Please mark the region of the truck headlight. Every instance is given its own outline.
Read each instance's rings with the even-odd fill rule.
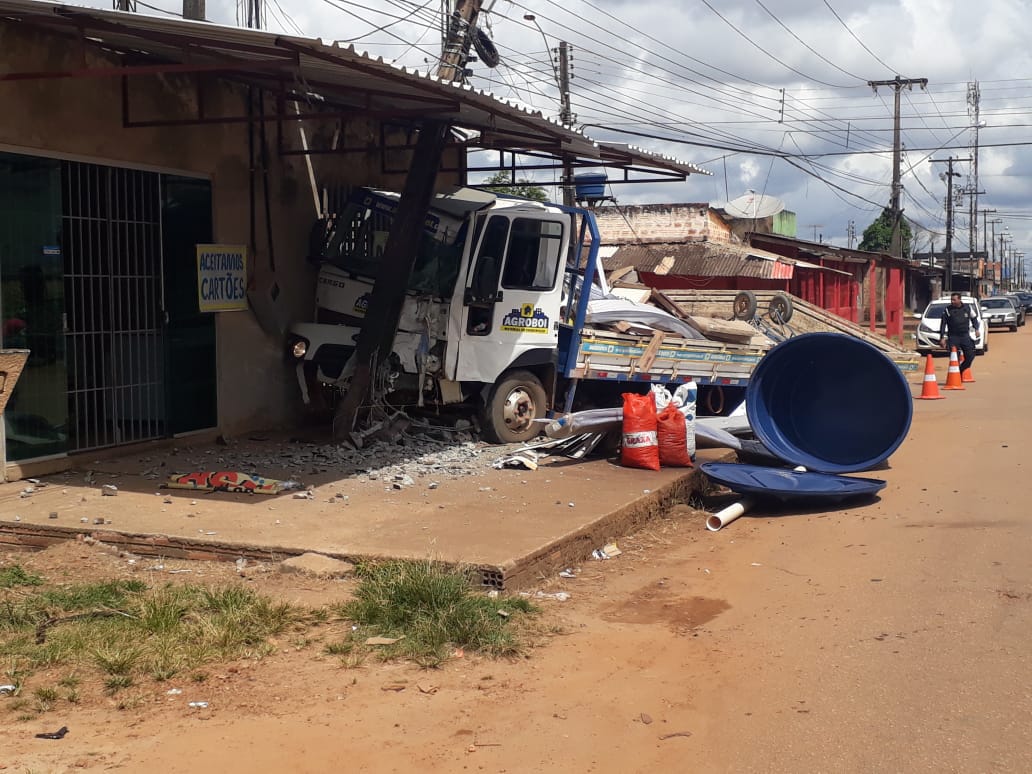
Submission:
[[[305,339],[298,339],[293,344],[291,350],[294,357],[298,359],[303,359],[307,353],[308,343]]]

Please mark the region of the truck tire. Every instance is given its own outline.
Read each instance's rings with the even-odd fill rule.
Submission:
[[[547,397],[541,382],[533,373],[523,370],[515,370],[504,375],[491,391],[482,415],[482,431],[486,441],[497,443],[515,443],[527,441],[537,436],[543,428],[543,424],[532,420],[544,418],[547,408]]]
[[[768,313],[771,319],[776,323],[786,324],[791,320],[794,310],[791,299],[788,295],[781,293],[776,293],[770,300],[768,308]]]
[[[748,290],[744,290],[736,294],[733,303],[733,318],[740,320],[751,320],[755,316],[757,309],[757,301],[754,293]]]

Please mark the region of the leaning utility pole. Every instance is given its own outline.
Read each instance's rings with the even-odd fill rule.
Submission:
[[[352,358],[354,366],[346,394],[338,406],[333,419],[334,438],[343,438],[354,429],[359,410],[372,395],[375,375],[388,364],[409,280],[418,253],[425,220],[433,195],[450,126],[447,122],[423,120],[412,158],[380,263],[379,269]],[[447,40],[438,73],[439,79],[454,82],[463,80],[473,33],[481,6],[481,0],[457,0],[449,23]]]
[[[868,84],[876,93],[879,86],[893,87],[894,93],[893,173],[890,208],[892,216],[892,254],[897,257],[902,257],[901,220],[902,211],[900,206],[901,190],[901,145],[900,122],[900,92],[903,87],[911,89],[915,83],[923,89],[927,87],[928,82],[927,78],[902,78],[897,74],[893,80],[869,81]]]
[[[945,177],[947,184],[946,209],[946,263],[943,290],[947,292],[952,291],[952,279],[954,264],[954,259],[952,243],[953,237],[953,177],[960,177],[960,173],[953,172],[953,164],[958,161],[969,161],[969,159],[955,159],[951,156],[945,160],[932,158],[931,163],[944,163],[948,165]]]

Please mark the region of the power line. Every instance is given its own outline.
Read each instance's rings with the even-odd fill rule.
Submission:
[[[869,48],[854,32],[846,23],[827,0],[823,0],[825,5],[842,26],[858,44],[880,64],[887,70],[895,72],[899,70],[888,65]]]
[[[760,0],[754,0],[759,7],[764,11],[784,30],[809,51],[835,69],[850,77],[854,78],[861,81],[866,81],[867,79],[846,70],[825,57],[804,41],[792,30]]]

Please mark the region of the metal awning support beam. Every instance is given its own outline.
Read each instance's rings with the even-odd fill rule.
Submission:
[[[171,74],[196,74],[205,73],[244,74],[256,70],[266,70],[281,71],[285,65],[281,62],[264,61],[256,62],[244,62],[240,60],[226,60],[200,64],[172,64],[136,65],[117,67],[102,67],[68,70],[15,72],[0,74],[0,81],[15,81],[75,78],[101,78]]]

